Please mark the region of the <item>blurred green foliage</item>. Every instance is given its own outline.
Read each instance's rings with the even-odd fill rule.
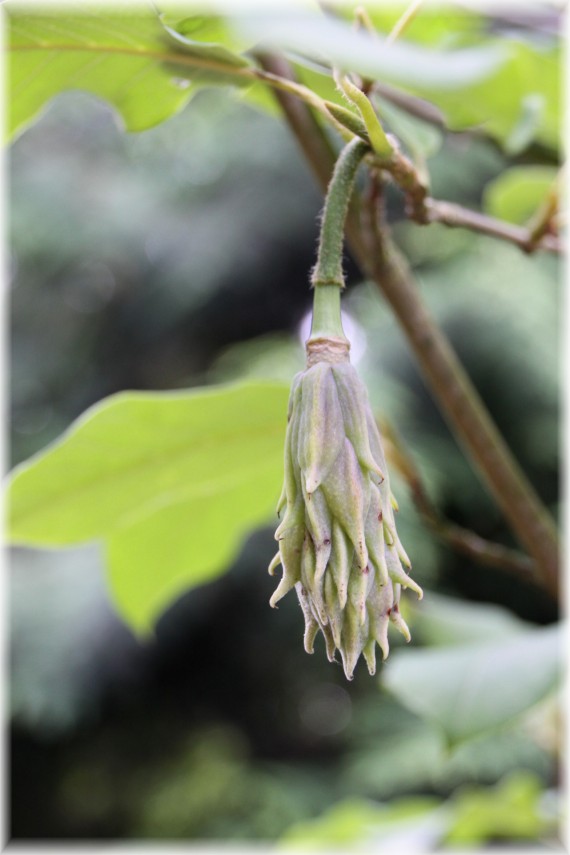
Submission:
[[[452,744],[497,728],[521,714],[556,689],[560,681],[562,646],[562,634],[558,626],[541,629],[531,628],[524,632],[516,631],[514,635],[495,642],[482,633],[480,641],[431,650],[427,649],[401,652],[387,664],[383,684],[415,712],[437,724]]]
[[[350,846],[350,851],[358,851],[365,845],[386,841],[381,839],[386,835],[393,846],[392,836],[404,827],[408,830],[419,822],[425,821],[426,813],[431,819],[439,800],[425,797],[417,798],[396,799],[390,806],[383,806],[370,802],[354,800],[339,803],[328,810],[324,816],[312,822],[298,824],[289,829],[283,839],[283,847],[284,851],[299,849],[307,851]]]
[[[308,851],[350,845],[352,851],[369,851],[371,846],[393,847],[394,852],[401,847],[413,845],[415,851],[433,851],[435,847],[444,849],[458,846],[472,848],[490,843],[533,840],[553,828],[552,816],[540,804],[542,791],[539,780],[531,773],[517,773],[506,778],[493,788],[462,788],[455,797],[444,802],[426,798],[395,799],[389,806],[357,801],[341,802],[330,809],[318,820],[293,826],[283,838],[284,849]]]
[[[555,38],[557,19],[557,7],[540,4],[526,15],[516,10],[496,10],[496,17],[487,17],[482,10],[457,7],[451,4],[446,7],[423,8],[406,29],[405,38],[444,54],[471,48],[482,52],[495,48],[502,59],[490,70],[482,66],[472,82],[465,81],[459,91],[452,85],[431,85],[429,80],[418,75],[417,79],[405,81],[404,87],[441,108],[451,131],[477,127],[496,139],[508,154],[516,155],[523,151],[535,140],[557,152],[560,142],[560,47]],[[369,16],[378,32],[387,36],[405,9],[405,4],[391,3],[366,6]],[[326,4],[351,19],[360,3],[354,0],[331,0]]]
[[[446,836],[446,845],[481,845],[487,841],[508,840],[534,840],[552,826],[552,819],[540,804],[542,793],[540,782],[535,776],[527,773],[512,775],[490,791],[478,791],[472,788],[465,788],[457,794],[455,808],[456,815]]]
[[[13,839],[278,840],[318,847],[342,843],[416,848],[526,841],[555,846],[561,747],[559,698],[551,680],[488,730],[451,745],[438,724],[401,703],[412,690],[404,679],[401,699],[386,692],[383,678],[415,658],[468,652],[483,667],[479,647],[492,640],[498,652],[528,635],[548,637],[557,609],[537,588],[455,554],[427,529],[400,478],[393,478],[400,509],[399,529],[427,598],[410,608],[415,647],[396,645],[393,660],[374,682],[359,670],[349,686],[318,650],[312,659],[302,652],[300,615],[294,601],[272,613],[267,604],[273,586],[265,571],[273,542],[269,530],[253,535],[220,577],[184,595],[157,621],[155,637],[142,646],[114,616],[98,547],[44,551],[16,549],[11,566],[11,834]],[[301,342],[320,200],[292,142],[274,117],[247,109],[246,102],[267,105],[267,93],[254,86],[240,102],[219,91],[198,95],[190,110],[141,135],[123,135],[106,106],[81,93],[65,95],[13,146],[10,161],[13,461],[20,462],[53,440],[87,407],[116,391],[178,388],[230,381],[287,380],[303,363]],[[450,337],[505,436],[545,502],[556,512],[558,503],[560,282],[555,258],[523,256],[515,247],[440,226],[419,227],[404,221],[399,194],[390,193],[388,211],[397,240],[414,268],[425,300]],[[404,132],[397,108],[385,119],[415,158],[427,159],[433,195],[477,208],[487,204],[519,223],[542,195],[525,180],[529,168],[552,176],[557,167],[559,52],[555,12],[511,18],[456,10],[444,16],[421,12],[410,26],[408,40],[438,50],[499,46],[505,58],[490,75],[455,94],[412,82],[407,90],[432,97],[457,132],[418,139],[419,124]],[[345,304],[355,356],[378,413],[391,424],[412,454],[432,499],[445,517],[510,546],[512,537],[436,410],[391,315],[371,283],[361,283],[348,258],[349,286]],[[300,76],[326,97],[339,97],[311,52],[295,57]],[[514,658],[518,687],[538,673],[530,652]],[[163,554],[138,554],[163,574],[162,559],[178,547],[166,532]],[[378,8],[372,17],[387,33],[399,11]],[[324,29],[322,48],[343,51],[332,30]],[[439,667],[442,691],[453,691],[457,681]],[[226,46],[236,35],[217,22],[216,37]],[[177,88],[171,107],[177,110],[190,92]],[[186,16],[185,37],[199,37]],[[548,668],[555,668],[555,655],[545,650]]]
[[[538,166],[519,166],[506,170],[485,188],[484,204],[489,213],[503,220],[516,223],[526,223],[537,211],[555,185],[558,172],[554,167]]]

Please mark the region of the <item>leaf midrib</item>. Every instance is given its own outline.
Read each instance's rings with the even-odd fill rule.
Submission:
[[[145,49],[125,48],[117,46],[100,46],[57,44],[51,43],[49,44],[17,45],[7,45],[6,50],[10,52],[25,51],[85,53],[102,53],[145,57],[154,60],[218,72],[225,75],[232,75],[253,82],[258,80],[254,70],[248,67],[241,67],[202,57],[177,52],[173,53],[164,53]]]
[[[253,467],[249,466],[235,473],[230,477],[218,477],[201,483],[200,487],[194,490],[190,487],[185,487],[172,490],[170,501],[160,500],[158,495],[151,498],[121,515],[113,527],[112,531],[128,528],[139,523],[168,506],[184,504],[195,500],[208,498],[219,491],[220,484],[224,486],[224,492],[230,492],[241,486],[245,481],[250,480],[249,475]],[[265,459],[255,467],[255,474],[267,474],[274,466]]]

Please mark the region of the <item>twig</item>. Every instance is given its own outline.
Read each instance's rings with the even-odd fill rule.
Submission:
[[[535,218],[526,226],[518,226],[464,207],[455,203],[434,199],[427,195],[427,188],[413,163],[399,151],[395,150],[393,157],[378,164],[382,168],[391,175],[394,181],[402,190],[406,199],[406,212],[411,220],[422,226],[437,222],[453,227],[464,228],[513,243],[528,254],[541,250],[559,254],[564,252],[564,244],[558,236],[549,232],[556,212],[557,200],[552,193]]]
[[[291,128],[305,156],[317,178],[320,185],[326,188],[334,168],[335,157],[330,144],[328,140],[321,131],[315,117],[302,101],[297,99],[289,92],[276,90],[274,94],[276,99],[284,111],[285,117]],[[289,65],[282,57],[272,54],[257,54],[257,58],[262,65],[265,73],[264,77],[284,79],[291,79],[291,70]]]
[[[453,228],[464,228],[512,243],[528,254],[541,250],[558,254],[564,253],[565,248],[562,240],[552,232],[558,204],[557,195],[553,190],[527,226],[519,226],[464,207],[455,203],[434,199],[428,195],[428,189],[418,170],[412,161],[399,150],[398,142],[390,133],[384,136],[392,150],[389,156],[370,153],[369,162],[389,174],[394,182],[403,191],[406,202],[406,213],[411,220],[420,225],[427,225],[438,222]],[[365,127],[363,134],[353,125],[353,130],[370,143]]]
[[[366,77],[360,79],[360,88],[367,95],[376,93],[412,115],[437,126],[442,130],[446,129],[446,122],[444,114],[436,106],[421,98],[384,83]],[[399,36],[418,11],[422,0],[414,0],[395,25],[384,44],[390,44]],[[355,9],[355,24],[357,28],[363,27],[370,37],[379,41],[378,33],[365,8],[361,6]]]
[[[427,187],[413,162],[400,151],[394,138],[388,133],[387,137],[393,145],[393,153],[389,158],[384,151],[378,166],[390,173],[394,181],[406,195],[406,213],[416,224],[424,225],[439,222],[453,228],[460,227],[510,242],[529,254],[540,250],[561,254],[566,250],[558,235],[552,233],[553,222],[558,209],[558,195],[555,186],[539,210],[526,226],[518,226],[450,202],[434,199],[428,196]],[[267,72],[261,77],[282,90],[297,94],[334,122],[342,127],[342,119],[337,121],[333,110],[336,106],[315,97],[312,102],[305,87],[300,87],[296,93],[297,83],[284,83],[285,78],[281,75],[272,75]],[[441,124],[442,120],[428,112],[429,104],[412,98],[414,105],[400,103],[408,111],[429,119],[433,124]],[[415,0],[401,18],[390,35],[396,32],[395,38],[418,10],[422,0]],[[367,141],[366,127],[362,124],[362,129],[345,120],[343,138],[347,140],[346,127]],[[360,82],[360,87],[365,96],[372,91],[379,91],[376,82],[363,78]],[[395,91],[386,97],[394,99]],[[348,113],[354,122],[353,113]]]
[[[407,159],[401,155],[394,159],[391,169],[395,180],[407,194],[411,219],[421,224],[436,221],[452,226],[462,226],[513,242],[529,253],[541,249],[553,252],[563,252],[563,246],[557,236],[548,233],[554,221],[552,216],[541,221],[536,229],[513,226],[452,204],[428,199],[420,178]],[[360,133],[352,127],[350,131],[337,113],[344,108],[329,104],[309,88],[285,75],[272,72],[269,65],[259,56],[261,64],[265,68],[231,66],[211,58],[185,54],[182,50],[173,55],[159,51],[147,51],[142,55],[160,62],[174,62],[180,65],[232,75],[237,82],[250,83],[261,81],[282,92],[294,95],[319,112],[332,124],[345,141],[349,141],[354,133]],[[363,90],[367,93],[374,90],[409,112],[435,124],[443,125],[443,118],[434,106],[385,85],[368,80],[363,82]],[[74,44],[65,43],[44,45],[39,43],[31,45],[6,46],[6,50],[29,51],[45,50],[63,52],[75,50]],[[112,53],[138,56],[141,52],[129,46],[115,46]],[[399,23],[406,24],[419,6],[419,2],[414,1]],[[98,46],[82,45],[82,50],[97,52]],[[397,24],[395,29],[398,35],[401,30]],[[359,134],[367,141],[366,134]]]
[[[397,21],[387,37],[385,43],[386,46],[393,44],[405,30],[419,11],[420,6],[423,0],[414,0],[406,9],[402,15]]]
[[[533,247],[543,242],[546,238],[551,237],[553,232],[556,228],[556,220],[559,210],[559,186],[562,180],[562,173],[559,173],[558,180],[553,183],[543,203],[541,204],[527,223],[527,228],[530,234],[529,245]]]
[[[558,589],[558,542],[556,529],[552,520],[503,439],[447,339],[428,312],[421,299],[409,266],[390,238],[386,222],[382,218],[382,212],[369,206],[366,212],[367,220],[363,227],[369,254],[358,261],[370,272],[395,312],[414,352],[427,382],[438,400],[442,413],[461,444],[476,465],[483,479],[523,546],[536,563],[544,585],[554,595]]]
[[[527,556],[518,551],[485,539],[468,529],[450,523],[446,521],[442,521],[434,527],[435,531],[457,551],[486,566],[492,566],[518,575],[540,586],[540,581],[537,577],[536,563]]]
[[[443,112],[437,107],[430,102],[399,89],[383,82],[374,81],[370,88],[371,92],[375,93],[384,98],[398,107],[421,120],[438,127],[442,130],[446,130],[446,120]]]
[[[562,254],[565,250],[562,240],[556,235],[549,232],[556,209],[553,202],[547,204],[536,221],[527,226],[518,226],[464,207],[455,203],[434,199],[427,195],[427,189],[413,163],[398,150],[390,161],[385,160],[377,164],[391,175],[394,181],[402,190],[406,199],[406,212],[411,220],[420,225],[427,225],[438,222],[453,228],[464,228],[513,243],[525,252],[531,254],[539,250]]]
[[[536,563],[526,555],[518,551],[485,539],[469,529],[452,523],[445,519],[433,503],[422,480],[420,473],[411,456],[388,423],[382,419],[381,427],[386,453],[390,461],[400,473],[408,485],[412,499],[422,518],[438,537],[458,552],[467,556],[481,564],[498,568],[526,578],[538,585]]]
[[[408,214],[413,221],[421,225],[439,222],[451,227],[462,227],[513,243],[529,254],[541,250],[554,253],[563,253],[565,248],[560,238],[547,232],[553,217],[542,220],[536,228],[532,227],[517,226],[463,207],[454,203],[434,199],[428,196],[426,187],[412,162],[397,149],[391,159],[383,159],[378,165],[390,173],[395,182],[405,194]],[[271,62],[266,62],[263,53],[256,56],[264,69],[247,69],[259,80],[284,93],[294,95],[315,109],[329,121],[347,142],[357,130],[353,125],[350,131],[328,107],[335,107],[322,99],[308,88],[286,76],[270,70]],[[361,133],[367,142],[367,137]]]
[[[346,126],[339,122],[327,107],[328,103],[310,89],[294,80],[272,73],[267,69],[253,68],[248,70],[254,75],[256,79],[269,85],[274,89],[283,91],[296,96],[322,114],[336,129],[345,141],[349,141],[353,134],[348,131]],[[258,52],[257,59],[264,66],[264,54]]]
[[[386,227],[378,228],[377,211],[368,207],[366,223],[359,219],[354,204],[349,212],[346,232],[352,252],[363,272],[378,285],[394,312],[416,356],[422,372],[451,428],[468,453],[521,543],[536,562],[542,584],[555,597],[558,591],[558,541],[554,523],[507,447],[445,336],[432,319],[422,301],[408,266],[389,238]],[[335,156],[327,139],[311,112],[298,100],[284,91],[275,94],[291,128],[322,186],[326,186],[334,165]],[[264,61],[268,70],[283,76],[291,75],[288,65],[282,58],[265,56]]]
[[[547,233],[547,225],[535,231],[528,227],[514,225],[506,222],[466,208],[451,202],[436,200],[428,197],[424,201],[427,218],[415,221],[422,223],[440,222],[450,227],[461,227],[507,241],[514,244],[527,253],[532,253],[538,250],[543,250],[554,253],[564,253],[564,246],[560,238],[552,234]]]

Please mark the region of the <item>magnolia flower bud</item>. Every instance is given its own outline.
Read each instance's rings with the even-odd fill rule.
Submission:
[[[375,646],[378,642],[384,660],[389,653],[388,626],[390,622],[410,641],[410,632],[398,609],[401,587],[413,589],[421,599],[423,592],[405,571],[412,567],[396,531],[394,511],[398,507],[391,493],[380,434],[373,417],[366,389],[348,359],[346,346],[323,355],[326,360],[311,364],[294,378],[291,392],[285,452],[285,482],[277,511],[286,510],[275,536],[280,546],[268,569],[272,576],[279,563],[283,568],[283,576],[269,603],[273,606],[294,586],[305,618],[305,650],[312,654],[315,635],[321,630],[330,662],[338,648],[346,676],[350,680],[362,652],[371,675],[375,673]]]

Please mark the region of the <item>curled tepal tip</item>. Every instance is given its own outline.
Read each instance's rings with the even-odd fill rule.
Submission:
[[[317,622],[311,619],[307,624],[305,629],[304,638],[304,648],[307,653],[312,654],[314,653],[314,641],[319,629]]]
[[[275,608],[277,603],[290,591],[293,586],[293,583],[290,583],[284,576],[280,582],[277,588],[271,597],[269,603],[272,608]]]
[[[390,614],[390,620],[404,637],[407,643],[411,641],[411,635],[408,627],[406,623],[402,617],[397,606],[395,606],[392,610]]]
[[[281,557],[278,551],[271,561],[269,565],[268,570],[269,575],[273,576],[275,574],[275,570],[281,562]]]
[[[363,655],[365,659],[368,669],[370,675],[373,677],[376,672],[376,644],[373,638],[363,647]]]
[[[372,415],[365,388],[348,362],[338,363],[315,362],[297,377],[286,436],[285,485],[279,505],[286,510],[276,532],[280,550],[268,566],[272,576],[280,562],[283,566],[283,575],[270,601],[273,607],[292,587],[296,588],[305,621],[304,646],[307,653],[313,653],[316,634],[323,634],[328,660],[335,661],[335,651],[339,650],[346,679],[352,679],[359,659],[363,655],[370,675],[376,672],[376,643],[380,647],[383,660],[389,656],[388,628],[390,623],[409,641],[409,630],[398,609],[401,587],[410,588],[421,598],[423,589],[405,572],[411,565],[398,537],[394,516],[397,504],[392,496],[381,439]]]

